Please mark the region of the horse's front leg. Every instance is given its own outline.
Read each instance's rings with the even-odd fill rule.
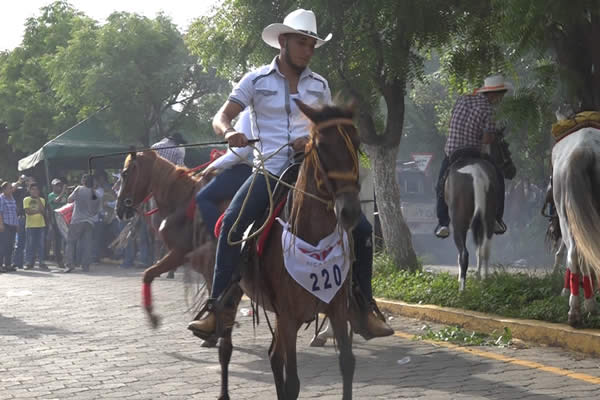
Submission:
[[[220,340],[219,343],[219,360],[221,367],[221,391],[220,395],[219,400],[229,400],[230,398],[228,392],[228,370],[233,348],[232,343],[232,329],[228,329]]]
[[[281,334],[279,322],[279,317],[277,317],[276,327],[273,336],[272,342],[269,351],[269,357],[278,399],[285,399],[285,390],[284,367],[284,342],[281,338]]]
[[[352,343],[348,328],[348,316],[347,312],[343,307],[345,306],[343,302],[338,300],[337,303],[337,310],[333,310],[330,314],[330,323],[333,329],[334,333],[340,353],[339,356],[339,363],[343,381],[343,400],[348,400],[352,399],[352,391],[353,377],[355,369],[355,358],[352,351]],[[337,296],[342,299],[339,292]]]
[[[143,300],[144,308],[150,319],[151,324],[153,328],[157,328],[159,323],[159,318],[153,311],[151,291],[151,283],[156,277],[163,273],[174,269],[182,264],[184,256],[183,252],[176,250],[171,250],[153,266],[145,270],[143,274]]]
[[[281,331],[285,336],[285,376],[285,400],[294,400],[298,398],[300,387],[300,382],[298,377],[296,348],[297,342],[297,332],[301,324],[297,324],[289,318],[285,321],[285,329]]]

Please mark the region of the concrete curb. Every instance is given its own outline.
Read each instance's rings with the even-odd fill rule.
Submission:
[[[575,329],[566,325],[532,320],[507,318],[490,314],[432,305],[420,305],[382,299],[376,299],[381,310],[394,314],[451,325],[457,325],[470,330],[486,333],[501,333],[504,327],[510,328],[513,337],[536,343],[562,347],[571,350],[594,355],[600,355],[600,330],[582,329]]]

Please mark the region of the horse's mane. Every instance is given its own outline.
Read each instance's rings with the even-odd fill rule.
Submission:
[[[158,205],[163,205],[176,206],[177,204],[188,200],[190,196],[194,193],[198,180],[190,174],[190,168],[177,166],[159,155],[153,151],[145,151],[142,156],[148,157],[152,164],[151,174],[152,184],[152,192]]]
[[[316,181],[317,168],[314,164],[314,157],[308,157],[316,144],[316,140],[320,132],[315,127],[320,123],[334,119],[352,119],[354,114],[353,109],[331,105],[327,105],[322,108],[316,114],[311,116],[312,122],[310,129],[309,141],[305,149],[305,157],[295,186],[300,190],[294,196],[292,207],[290,214],[290,221],[294,230],[298,225],[294,222],[299,218],[305,197],[301,191],[305,191],[308,185],[309,174],[307,172],[308,168],[313,168]]]

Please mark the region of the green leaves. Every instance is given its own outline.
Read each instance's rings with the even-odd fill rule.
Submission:
[[[487,346],[508,347],[512,341],[512,333],[509,327],[504,327],[502,332],[499,336],[494,333],[490,335],[481,332],[467,331],[458,326],[448,326],[437,331],[433,330],[428,324],[422,327],[424,334],[415,336],[414,340],[427,340],[452,343],[464,346]]]
[[[564,276],[560,274],[537,275],[521,273],[512,273],[501,271],[494,272],[487,280],[478,280],[470,274],[467,279],[467,287],[463,293],[459,293],[456,276],[446,273],[435,273],[421,272],[413,273],[398,270],[386,254],[377,254],[374,260],[373,289],[375,296],[421,304],[431,304],[496,314],[509,317],[544,320],[545,321],[566,323],[568,310],[568,298],[560,296]],[[586,327],[600,328],[600,317],[587,315],[584,322]],[[446,332],[442,336],[449,336],[451,332]],[[505,332],[503,336],[507,337],[509,332]],[[599,301],[600,296],[596,296]]]
[[[43,8],[41,17],[31,18],[27,21],[22,45],[11,52],[5,54],[0,63],[0,120],[5,124],[8,135],[7,141],[11,148],[23,151],[31,151],[75,123],[75,111],[62,105],[57,99],[56,93],[51,84],[49,65],[60,46],[66,46],[74,30],[90,21],[64,2],[60,1]]]
[[[42,8],[41,17],[28,19],[22,45],[11,52],[4,53],[0,59],[0,118],[7,133],[7,142],[12,148],[28,152],[36,150],[47,141],[102,108],[106,108],[102,115],[111,132],[122,141],[131,144],[149,144],[154,140],[182,127],[191,132],[212,136],[212,130],[206,114],[215,112],[219,105],[210,99],[229,91],[229,83],[216,77],[215,70],[199,64],[197,57],[191,55],[182,35],[168,17],[160,15],[153,19],[130,13],[113,13],[103,26],[84,15],[62,0]]]

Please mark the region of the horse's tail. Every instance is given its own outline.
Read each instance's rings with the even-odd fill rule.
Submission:
[[[487,198],[490,186],[490,178],[481,165],[476,163],[465,166],[459,169],[458,172],[471,175],[473,182],[474,204],[474,210],[473,217],[471,221],[471,229],[476,246],[480,246],[493,229],[493,224],[491,227],[489,223],[490,217],[487,215],[490,211],[487,206]]]
[[[600,236],[600,217],[597,200],[593,196],[593,188],[599,184],[593,181],[593,171],[596,162],[600,162],[593,150],[589,148],[580,148],[573,151],[565,184],[565,207],[569,227],[573,235],[579,254],[595,272],[597,276],[600,275],[600,244],[597,240]]]

